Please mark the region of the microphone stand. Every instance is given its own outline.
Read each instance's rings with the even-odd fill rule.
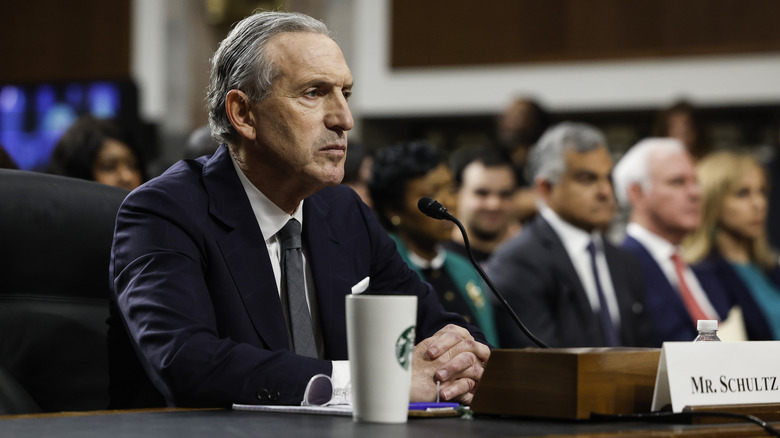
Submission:
[[[454,223],[459,229],[464,239],[465,246],[469,255],[471,262],[475,267],[488,286],[504,308],[510,315],[515,323],[529,339],[535,343],[539,348],[549,348],[549,346],[530,332],[530,330],[524,325],[503,296],[499,293],[494,285],[476,260],[472,252],[466,230],[460,221],[444,209],[444,217]]]

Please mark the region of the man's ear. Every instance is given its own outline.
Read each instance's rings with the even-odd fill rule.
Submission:
[[[549,199],[554,186],[550,181],[544,178],[537,178],[534,182],[535,191],[548,206],[549,204]]]
[[[644,196],[644,192],[642,188],[640,183],[635,182],[630,184],[627,191],[627,196],[630,205],[634,206],[638,204],[639,200]]]
[[[226,96],[226,113],[231,123],[241,136],[254,141],[256,135],[256,130],[254,114],[251,111],[251,100],[244,92],[234,89],[228,92]]]

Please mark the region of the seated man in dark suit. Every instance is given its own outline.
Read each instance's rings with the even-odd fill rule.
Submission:
[[[638,265],[631,255],[615,247],[603,238],[602,231],[609,225],[614,213],[614,201],[610,175],[612,163],[604,136],[596,129],[588,125],[568,122],[550,128],[531,151],[530,168],[540,205],[540,214],[524,227],[521,233],[496,251],[489,261],[488,268],[497,287],[530,330],[545,342],[554,347],[649,346],[652,340],[650,323],[643,309],[644,289]],[[498,318],[501,346],[516,347],[531,345],[508,318]]]
[[[436,400],[438,381],[442,398],[469,403],[490,353],[481,333],[457,316],[444,311],[434,291],[406,266],[373,214],[352,189],[338,185],[343,176],[348,131],[354,126],[348,102],[353,78],[340,49],[321,22],[299,13],[257,13],[236,25],[214,54],[208,95],[211,132],[222,144],[213,156],[180,162],[127,197],[118,214],[112,253],[111,276],[118,311],[110,326],[114,333],[125,328],[144,370],[169,406],[228,406],[232,403],[300,404],[308,381],[316,374],[330,375],[337,390],[349,386],[346,340],[345,297],[356,284],[374,294],[402,293],[418,296],[417,343],[413,354],[412,401]],[[121,375],[121,356],[113,355],[113,377]],[[136,389],[114,387],[115,394]]]
[[[709,286],[703,283],[680,257],[679,246],[685,236],[699,226],[701,219],[701,191],[698,183],[692,158],[679,140],[668,138],[647,138],[629,149],[616,166],[613,175],[618,202],[631,210],[623,247],[635,255],[641,264],[647,286],[647,307],[653,321],[656,345],[660,346],[665,341],[691,341],[697,336],[696,321],[700,319],[726,319],[731,305],[725,292],[717,285]]]

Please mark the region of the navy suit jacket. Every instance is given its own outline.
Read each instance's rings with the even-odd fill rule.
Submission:
[[[417,342],[431,335],[450,322],[465,326],[461,317],[444,311],[434,291],[406,266],[398,254],[396,248],[371,211],[352,190],[344,186],[328,187],[304,200],[302,236],[316,290],[324,347],[324,359],[300,357],[289,351],[287,332],[272,267],[263,237],[226,147],[222,145],[214,156],[179,162],[159,177],[132,192],[119,209],[111,258],[111,279],[118,312],[114,314],[112,330],[117,333],[117,320],[122,320],[145,371],[168,405],[196,405],[223,406],[237,403],[299,404],[309,378],[317,373],[332,374],[331,360],[347,360],[345,300],[353,285],[370,276],[369,293],[391,293],[412,294],[418,297]],[[122,380],[123,365],[115,362],[128,359],[126,354],[115,353],[112,376]],[[480,342],[485,338],[474,327],[468,327]]]
[[[494,283],[524,324],[539,338],[552,347],[594,347],[606,345],[599,316],[593,311],[581,281],[561,240],[552,227],[538,214],[531,222],[524,227],[520,235],[515,237],[494,252],[488,262],[488,270]],[[604,249],[620,312],[620,338],[622,345],[643,347],[652,345],[653,341],[649,319],[644,310],[644,289],[638,264],[631,255],[604,240]],[[511,319],[500,313],[496,315],[501,345],[507,347],[520,347],[532,345]]]
[[[622,247],[635,255],[639,261],[643,272],[647,287],[647,307],[653,323],[657,346],[661,346],[664,341],[692,341],[698,334],[696,326],[688,312],[676,288],[670,283],[658,264],[652,256],[643,245],[631,236],[627,236],[623,242]],[[697,274],[697,279],[720,319],[725,318],[734,303],[732,297],[723,290],[717,283],[717,279],[710,276],[704,277]]]
[[[765,317],[758,304],[754,299],[751,292],[731,265],[723,257],[716,253],[712,253],[705,259],[691,267],[698,277],[704,279],[715,288],[720,288],[719,294],[729,294],[731,303],[741,307],[746,333],[749,340],[775,340],[772,331]],[[776,285],[780,284],[780,267],[776,266],[773,270],[766,273],[769,279]]]

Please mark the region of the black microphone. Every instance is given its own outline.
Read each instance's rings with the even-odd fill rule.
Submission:
[[[438,220],[446,219],[457,222],[457,221],[448,211],[444,206],[437,201],[426,197],[424,197],[418,200],[418,209],[422,212],[428,216]]]
[[[465,246],[471,262],[495,296],[510,315],[515,323],[528,338],[541,348],[549,348],[549,346],[534,335],[530,331],[521,321],[504,297],[498,291],[492,282],[485,273],[473,255],[465,228],[459,220],[449,213],[445,207],[437,201],[430,198],[425,197],[418,200],[418,209],[426,215],[432,218],[439,220],[445,219],[450,221],[457,225],[464,239]]]

